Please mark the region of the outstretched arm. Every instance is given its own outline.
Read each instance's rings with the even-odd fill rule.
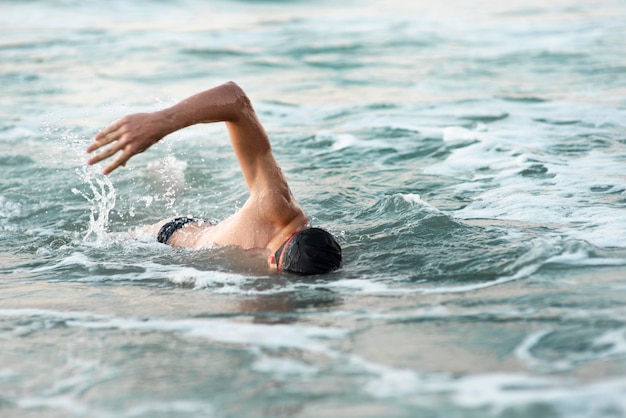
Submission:
[[[270,182],[275,186],[286,183],[272,154],[268,137],[244,91],[235,83],[229,82],[190,97],[169,108],[151,113],[140,113],[126,116],[110,125],[97,134],[93,142],[87,149],[88,154],[104,147],[101,152],[90,159],[87,164],[92,165],[118,154],[116,158],[104,169],[103,174],[109,174],[120,166],[124,166],[131,157],[144,151],[167,135],[185,127],[201,123],[226,122],[233,147],[241,167],[246,182],[251,193]]]
[[[306,216],[293,197],[284,176],[273,155],[268,137],[256,114],[250,101],[242,89],[235,83],[229,82],[190,97],[171,107],[151,113],[139,113],[126,116],[110,125],[97,134],[93,142],[87,149],[88,154],[102,148],[101,152],[87,162],[92,165],[118,154],[116,158],[104,169],[103,173],[108,174],[126,163],[133,156],[144,151],[167,135],[185,127],[200,123],[225,122],[229,131],[230,139],[250,194],[250,199],[245,205],[251,216],[282,228],[297,219],[306,224]]]

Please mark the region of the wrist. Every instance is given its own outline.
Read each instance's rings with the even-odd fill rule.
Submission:
[[[172,108],[168,108],[154,112],[155,121],[160,130],[163,135],[161,136],[165,136],[183,128],[187,126],[180,119]]]

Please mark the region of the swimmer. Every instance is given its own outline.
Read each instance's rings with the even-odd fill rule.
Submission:
[[[169,134],[192,125],[203,123],[225,122],[233,148],[249,191],[249,197],[245,203],[235,214],[216,224],[200,219],[186,217],[166,220],[145,228],[160,242],[176,247],[199,248],[216,245],[235,245],[245,249],[259,248],[269,250],[268,263],[271,270],[307,275],[328,273],[340,267],[342,258],[340,246],[332,235],[325,230],[311,227],[308,218],[292,194],[280,167],[274,157],[268,136],[260,122],[247,95],[236,83],[228,82],[190,97],[168,108],[159,111],[127,115],[99,132],[87,150],[88,154],[102,148],[101,152],[89,159],[88,164],[92,165],[118,154],[103,171],[105,175],[126,164],[131,157],[143,152]]]

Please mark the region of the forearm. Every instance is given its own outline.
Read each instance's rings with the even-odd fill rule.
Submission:
[[[169,108],[163,110],[158,113],[158,117],[163,119],[163,125],[169,128],[167,134],[186,127],[201,123],[225,122],[228,128],[232,145],[241,167],[245,178],[249,185],[256,174],[259,160],[271,152],[271,148],[268,137],[255,112],[251,102],[243,90],[233,82],[228,82],[192,96]]]
[[[229,82],[194,95],[168,108],[155,112],[167,123],[163,124],[168,128],[168,134],[186,127],[201,123],[226,122],[236,122],[240,117],[243,111],[250,106],[249,101],[245,93],[238,85],[233,82]]]
[[[232,144],[247,180],[250,181],[261,158],[271,151],[267,135],[259,121],[248,98],[241,88],[234,83],[229,82],[190,97],[169,108],[154,112],[128,115],[113,123],[98,133],[93,142],[87,149],[88,154],[105,146],[104,150],[89,160],[88,164],[94,164],[108,158],[121,151],[117,157],[103,172],[107,174],[126,163],[131,157],[146,150],[167,135],[191,125],[214,122],[225,122],[228,128]]]

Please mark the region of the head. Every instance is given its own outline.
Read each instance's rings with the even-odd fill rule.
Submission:
[[[279,247],[274,256],[270,258],[277,268],[279,272],[284,271],[304,275],[322,274],[330,272],[338,268],[341,264],[342,259],[341,248],[332,235],[326,231],[318,228],[308,228],[294,234]]]

